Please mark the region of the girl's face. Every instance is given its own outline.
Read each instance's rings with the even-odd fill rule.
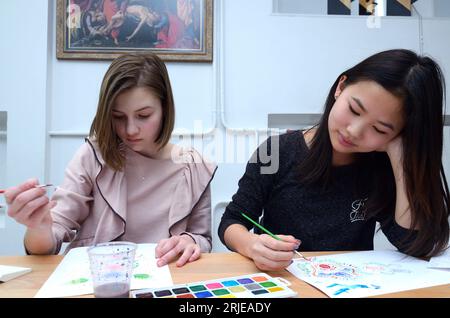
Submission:
[[[329,134],[333,149],[333,165],[340,165],[350,163],[353,159],[353,153],[365,153],[375,151],[385,151],[387,144],[397,136],[403,128],[404,124],[402,112],[402,100],[391,93],[375,82],[371,81],[361,81],[348,86],[344,86],[345,77],[342,77],[336,90],[335,95],[337,97],[329,115],[328,122]]]
[[[162,107],[160,99],[149,89],[144,87],[135,87],[123,92],[116,97],[112,112],[113,123],[116,133],[126,146],[139,153],[148,157],[154,157],[158,152],[158,145],[154,142],[160,131],[162,120]]]

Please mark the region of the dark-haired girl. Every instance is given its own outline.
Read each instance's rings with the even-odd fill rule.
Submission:
[[[231,249],[253,259],[258,268],[265,270],[275,270],[287,267],[294,255],[293,249],[304,251],[371,250],[377,221],[388,240],[400,251],[414,256],[427,257],[439,254],[447,246],[449,235],[449,191],[442,165],[445,84],[440,68],[431,58],[420,56],[408,50],[399,49],[381,52],[371,56],[338,76],[328,95],[321,121],[311,129],[293,132],[270,138],[255,153],[239,183],[239,188],[223,215],[219,229],[219,238]],[[265,234],[248,232],[253,226],[241,215],[242,211],[274,233],[278,233],[282,240],[276,240]],[[273,159],[275,155],[279,160],[279,169],[273,174],[264,173],[265,162],[259,159],[262,151],[267,149]]]

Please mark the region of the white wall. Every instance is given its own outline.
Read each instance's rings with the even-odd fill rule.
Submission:
[[[47,71],[47,61],[48,39],[47,31],[48,19],[48,10],[47,1],[43,0],[34,1],[2,1],[2,7],[0,23],[0,30],[2,30],[2,38],[0,42],[0,110],[8,111],[8,122],[6,154],[6,183],[3,179],[2,184],[15,184],[32,176],[44,179],[46,134],[46,125]],[[0,254],[9,254],[22,253],[22,246],[23,228],[7,217],[3,228],[0,228]]]
[[[274,0],[274,4],[273,9],[274,12],[283,13],[294,13],[315,14],[327,14],[328,0],[316,0],[312,1],[306,0]]]
[[[6,162],[7,156],[6,158],[7,148],[6,150],[7,142],[7,136],[6,132],[7,126],[7,111],[0,111],[0,188],[4,188],[6,185],[5,180],[6,182]],[[6,215],[5,217],[6,209],[6,205],[2,196],[0,196],[0,229],[5,228],[5,223]]]
[[[216,229],[225,205],[237,189],[237,183],[244,170],[246,161],[254,149],[266,136],[262,131],[267,125],[267,113],[320,113],[328,89],[340,72],[371,54],[385,49],[403,47],[418,51],[420,47],[418,22],[417,18],[389,17],[373,20],[364,17],[310,16],[272,14],[272,0],[215,0],[214,62],[210,64],[180,63],[167,63],[173,87],[177,109],[176,130],[184,129],[205,132],[217,128],[204,139],[194,138],[196,148],[208,146],[220,167],[212,184],[214,251],[226,250],[217,239]],[[9,50],[1,49],[0,70],[0,110],[8,110],[7,184],[15,184],[32,176],[57,184],[62,180],[64,168],[87,134],[96,106],[100,83],[110,61],[79,61],[57,60],[55,56],[55,1],[33,0],[6,1],[0,25],[2,30],[8,30],[18,21],[30,21],[11,32],[7,32],[0,45],[7,43]],[[437,58],[450,80],[450,19],[429,20],[424,19],[424,51]],[[9,220],[0,232],[0,254],[22,254],[22,227]],[[376,238],[377,247],[389,246],[381,239]],[[34,26],[30,35],[30,25]],[[175,135],[173,141],[180,140]]]
[[[434,16],[439,17],[449,17],[450,15],[450,2],[447,0],[434,0]]]

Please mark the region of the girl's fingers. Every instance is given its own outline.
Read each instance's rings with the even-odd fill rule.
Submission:
[[[292,260],[280,261],[275,261],[272,259],[267,258],[261,255],[255,260],[255,264],[259,269],[264,270],[270,271],[281,270],[285,268],[290,265],[291,261]]]
[[[18,212],[20,213],[26,218],[32,217],[30,216],[34,214],[34,212],[40,209],[49,203],[49,200],[47,196],[41,196],[34,199],[25,204],[21,210]]]
[[[160,253],[159,258],[160,258],[157,262],[157,266],[162,266],[168,263],[178,255],[182,249],[179,243],[180,242],[179,237],[180,236],[173,236],[165,242],[165,244],[159,251]]]
[[[167,241],[170,239],[163,239],[161,240],[160,240],[155,249],[155,257],[158,258],[162,256],[163,255],[162,250],[167,243]]]
[[[156,249],[156,255],[157,257],[161,257],[176,246],[178,244],[179,238],[178,236],[173,236],[169,238],[161,240]]]
[[[39,198],[45,198],[47,204],[48,200],[46,196],[46,191],[40,188],[36,188],[32,187],[34,188],[19,193],[9,205],[8,210],[8,215],[14,218],[17,213],[21,213],[23,208],[23,210],[28,213],[31,212],[38,207],[40,203],[44,202],[39,200],[37,201],[33,201]]]
[[[279,235],[277,236],[283,240],[281,241],[294,243],[298,244],[301,244],[301,240],[298,239],[291,235]]]
[[[162,256],[163,255],[165,254],[176,247],[179,241],[178,237],[170,237],[161,248],[160,251]]]
[[[188,245],[184,250],[182,255],[180,257],[176,263],[177,266],[180,267],[184,265],[190,258],[192,255],[194,251],[194,246],[192,245]]]
[[[180,238],[180,236],[173,236],[168,239],[161,240],[157,247],[155,251],[155,255],[158,259],[157,262],[157,266],[163,266],[167,264],[177,257],[181,252],[182,254],[175,265],[182,266],[188,262],[198,259],[200,256],[200,249],[197,244],[190,243],[191,239],[187,240]]]
[[[179,253],[178,249],[175,247],[167,252],[161,256],[157,262],[157,266],[163,266],[167,264],[176,257]]]
[[[36,179],[30,179],[25,182],[17,186],[11,187],[7,189],[6,190],[4,194],[5,200],[8,205],[12,204],[12,203],[19,194],[32,188],[34,188],[34,186],[38,184],[38,180]]]
[[[46,196],[41,196],[28,202],[21,210],[15,211],[14,209],[8,210],[8,215],[18,222],[28,227],[32,227],[32,228],[40,226],[39,222],[40,218],[40,215],[44,214],[49,213],[49,206],[48,208],[49,201]]]
[[[260,255],[265,258],[275,262],[285,262],[290,261],[294,257],[294,253],[293,250],[284,251],[276,250],[270,248],[264,247],[265,248],[261,249]]]
[[[51,220],[50,211],[52,204],[53,203],[48,203],[48,204],[33,212],[30,216],[27,221],[27,226],[32,229],[34,229],[42,227],[42,225],[46,223],[50,226],[51,226]]]
[[[268,235],[264,234],[260,235],[262,241],[264,245],[273,250],[280,251],[293,251],[293,250],[298,248],[299,244],[296,243],[298,242],[286,242],[282,240],[277,240]]]
[[[192,262],[200,258],[201,254],[200,246],[196,245],[195,246],[194,252],[189,259],[189,262]]]

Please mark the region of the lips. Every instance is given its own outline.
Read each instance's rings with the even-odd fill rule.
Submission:
[[[127,141],[131,143],[135,143],[140,141],[143,139],[127,139]]]
[[[346,147],[353,147],[356,145],[349,140],[350,139],[345,138],[342,134],[338,132],[338,139],[340,144]]]

